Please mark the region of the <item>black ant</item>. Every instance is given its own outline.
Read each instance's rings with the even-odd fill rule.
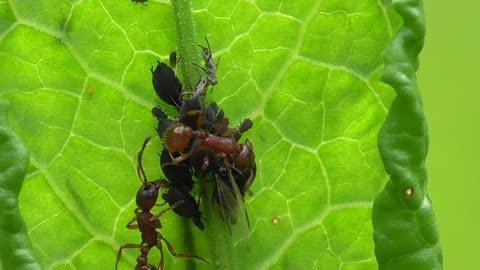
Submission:
[[[162,229],[160,217],[170,210],[174,209],[183,203],[183,201],[178,201],[173,205],[157,214],[153,215],[150,210],[155,206],[157,201],[159,190],[164,187],[165,180],[158,179],[150,182],[148,181],[142,165],[142,159],[143,153],[151,137],[147,137],[144,142],[141,149],[138,154],[137,174],[142,183],[142,185],[138,191],[136,197],[137,208],[135,210],[135,216],[127,224],[127,229],[140,229],[142,241],[141,244],[133,244],[129,243],[121,246],[117,254],[116,269],[121,258],[123,249],[136,248],[140,248],[141,254],[137,259],[136,269],[151,270],[151,266],[147,262],[147,256],[152,247],[157,247],[160,252],[160,261],[158,269],[164,269],[164,261],[162,241],[166,244],[171,255],[181,258],[196,258],[206,263],[209,263],[204,259],[195,255],[183,254],[177,254],[170,242],[163,237],[156,229]],[[136,220],[137,224],[133,224]]]

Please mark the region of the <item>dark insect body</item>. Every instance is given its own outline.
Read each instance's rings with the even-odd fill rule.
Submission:
[[[169,182],[165,181],[162,182],[163,189],[167,191],[161,197],[171,206],[175,205],[177,202],[182,201],[183,203],[173,209],[175,213],[183,217],[192,219],[192,221],[202,232],[205,228],[205,227],[202,221],[202,215],[199,209],[199,202],[189,193],[193,188],[194,183],[192,179],[192,172],[189,166],[185,163],[171,164],[173,155],[180,155],[178,154],[171,154],[164,148],[160,157],[160,163],[163,171]],[[163,166],[163,164],[167,164],[170,163],[170,165]]]
[[[170,126],[174,124],[176,122],[175,121],[168,119],[166,114],[158,107],[154,107],[152,110],[152,115],[156,117],[158,121],[158,124],[156,130],[160,138],[162,138],[163,137],[165,132],[168,128]]]
[[[152,79],[152,83],[155,91],[158,97],[163,101],[170,105],[174,106],[178,108],[182,105],[182,85],[180,81],[173,70],[169,66],[164,63],[157,61],[157,66],[154,70],[151,66]]]
[[[142,164],[142,159],[143,153],[150,138],[149,136],[144,142],[138,156],[137,173],[142,184],[137,193],[136,198],[137,207],[135,210],[135,216],[127,224],[127,229],[137,229],[141,232],[142,244],[125,244],[120,247],[117,256],[116,265],[115,269],[118,269],[118,264],[121,259],[123,249],[127,249],[136,248],[140,249],[141,253],[137,260],[136,269],[143,270],[147,270],[154,269],[148,263],[148,254],[153,247],[157,247],[160,252],[160,262],[157,269],[164,269],[164,258],[162,240],[167,246],[168,250],[172,256],[183,258],[196,258],[204,262],[209,263],[204,259],[195,255],[185,254],[177,254],[170,242],[163,237],[163,235],[156,230],[162,228],[160,217],[170,210],[174,209],[183,204],[183,201],[178,201],[173,205],[157,214],[152,214],[151,210],[155,205],[157,201],[159,190],[164,187],[166,181],[160,179],[149,182],[145,174]]]
[[[231,232],[230,224],[237,224],[237,214],[244,215],[246,222],[246,226],[249,226],[248,215],[240,212],[245,210],[243,203],[245,194],[249,189],[254,180],[256,173],[255,157],[252,143],[248,138],[244,144],[238,144],[234,138],[217,136],[198,130],[193,130],[180,123],[176,123],[167,130],[164,137],[165,147],[168,151],[177,152],[182,152],[191,146],[190,151],[173,159],[171,164],[182,164],[188,161],[194,169],[196,177],[203,177],[210,173],[213,174],[215,181],[214,191],[212,197],[220,206],[222,211],[222,215],[227,221],[228,227]],[[239,132],[249,128],[250,124],[248,120],[246,125],[239,128]],[[192,138],[195,142],[191,147]]]
[[[211,103],[205,112],[194,110],[181,115],[179,121],[169,126],[162,136],[166,150],[176,155],[170,163],[163,163],[163,167],[178,164],[190,164],[196,177],[203,179],[210,174],[214,176],[215,187],[212,197],[221,207],[225,219],[231,224],[237,223],[237,217],[238,209],[243,209],[243,198],[253,182],[256,174],[255,156],[252,143],[248,138],[244,144],[239,144],[238,141],[243,133],[250,129],[253,124],[250,119],[245,119],[238,128],[228,128],[229,121],[215,103]],[[184,121],[185,115],[189,115],[190,121]],[[246,219],[248,224],[248,218],[245,214]],[[186,123],[190,123],[187,127]],[[195,126],[199,128],[191,128]]]
[[[183,217],[191,218],[193,222],[200,230],[204,229],[199,204],[192,195],[193,185],[193,176],[204,182],[214,182],[212,201],[217,203],[230,229],[230,224],[241,223],[248,224],[248,218],[244,205],[244,197],[255,179],[256,171],[255,156],[252,142],[247,138],[244,143],[239,143],[242,134],[252,128],[253,122],[249,119],[243,120],[238,127],[229,128],[230,121],[214,101],[205,107],[205,96],[207,90],[218,83],[216,74],[218,65],[213,56],[209,43],[206,38],[207,47],[199,45],[204,66],[200,68],[206,73],[200,79],[186,99],[181,87],[167,87],[161,88],[155,85],[155,79],[163,84],[175,85],[167,82],[178,80],[174,72],[165,64],[159,63],[156,70],[152,72],[154,76],[153,84],[157,95],[165,102],[176,107],[180,115],[174,120],[168,119],[167,115],[158,107],[152,109],[152,113],[158,120],[157,132],[164,144],[164,148],[160,156],[161,167],[168,180],[161,183],[164,191],[162,197],[172,208],[179,200],[184,202],[173,208],[174,212]],[[170,53],[170,66],[175,67],[180,58],[174,53]]]
[[[164,148],[160,156],[160,165],[164,174],[167,178],[171,184],[171,185],[179,187],[185,187],[186,190],[191,191],[193,188],[194,183],[192,178],[193,174],[189,164],[183,163],[179,163],[175,165],[170,165],[163,166],[164,164],[168,164],[172,162],[175,158],[181,155],[178,153],[170,153]]]
[[[179,62],[180,58],[178,57],[177,56],[176,52],[171,52],[169,56],[169,60],[170,64],[171,67],[176,68],[177,63]]]
[[[195,226],[202,231],[206,228],[202,221],[202,214],[199,209],[199,203],[195,199],[185,188],[172,185],[168,187],[168,191],[162,195],[162,198],[170,204],[168,205],[175,205],[177,201],[182,201],[183,203],[174,208],[174,212],[180,216],[191,219]]]

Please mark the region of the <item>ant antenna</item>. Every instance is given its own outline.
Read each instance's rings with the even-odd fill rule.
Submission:
[[[137,174],[139,178],[143,185],[147,184],[148,181],[145,173],[143,168],[142,161],[143,154],[146,147],[151,137],[150,136],[145,139],[145,140],[140,151],[139,150],[138,157]],[[143,175],[143,179],[142,177]]]

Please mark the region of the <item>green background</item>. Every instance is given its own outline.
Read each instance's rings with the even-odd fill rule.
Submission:
[[[462,0],[453,2],[449,1],[425,1],[424,6],[427,25],[426,43],[420,57],[420,68],[418,74],[419,87],[422,94],[430,133],[430,149],[427,161],[429,176],[429,190],[440,227],[441,240],[444,254],[444,269],[452,270],[461,269],[478,269],[478,243],[480,243],[480,196],[479,192],[480,182],[480,88],[480,17],[478,13],[480,2]]]

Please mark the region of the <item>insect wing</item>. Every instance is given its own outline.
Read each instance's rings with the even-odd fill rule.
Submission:
[[[249,231],[248,219],[245,208],[242,196],[235,182],[228,176],[226,178],[228,179],[223,179],[218,175],[216,175],[216,189],[215,191],[217,196],[216,199],[220,206],[221,211],[224,219],[226,223],[234,241],[235,242],[244,238],[248,235]]]
[[[248,214],[245,206],[243,193],[241,192],[234,179],[232,175],[230,170],[228,170],[228,178],[234,195],[238,204],[237,217],[237,225],[233,227],[232,233],[234,241],[239,241],[247,237],[248,237],[250,229]]]

